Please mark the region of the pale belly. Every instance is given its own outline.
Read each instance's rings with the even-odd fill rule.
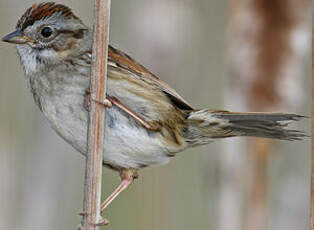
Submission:
[[[89,68],[83,68],[80,74],[71,75],[64,66],[59,66],[59,71],[64,71],[64,74],[56,75],[54,71],[32,76],[28,76],[35,101],[39,106],[53,128],[57,133],[77,150],[85,155],[87,150],[87,135],[88,113],[84,106],[84,100],[85,90],[89,88]],[[103,159],[104,163],[113,167],[126,168],[139,168],[155,164],[163,164],[169,162],[169,156],[184,149],[186,145],[169,142],[160,132],[148,130],[119,108],[113,105],[113,107],[106,109],[104,147]],[[108,69],[107,90],[108,95],[114,96],[127,106],[149,121],[159,120],[162,119],[158,110],[167,111],[172,109],[172,105],[168,98],[152,84],[139,80],[138,77],[109,67]],[[140,96],[145,94],[145,98]]]
[[[113,106],[112,108],[106,109],[105,122],[105,134],[103,159],[104,163],[114,167],[133,168],[139,168],[155,164],[166,164],[169,160],[169,151],[166,147],[162,137],[160,133],[153,131],[149,131],[136,122],[135,120],[127,115],[117,107]],[[52,96],[46,99],[42,98],[41,105],[43,112],[49,121],[52,127],[57,133],[77,150],[85,155],[87,147],[87,130],[88,112],[84,109],[83,104],[84,99],[83,95],[79,96],[64,95],[62,98],[56,98],[54,101]]]

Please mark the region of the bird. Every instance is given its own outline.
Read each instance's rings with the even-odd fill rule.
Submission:
[[[303,139],[306,135],[301,131],[290,129],[286,126],[291,122],[301,120],[304,116],[288,113],[238,112],[231,112],[223,110],[197,109],[192,106],[172,88],[149,70],[125,53],[109,45],[108,52],[107,94],[105,100],[99,103],[103,104],[106,111],[105,122],[105,131],[103,155],[103,165],[118,172],[121,178],[121,183],[106,200],[101,204],[101,214],[109,204],[138,177],[138,171],[143,168],[154,165],[166,164],[180,152],[189,148],[207,144],[219,139],[241,136],[250,137],[271,138],[290,141]],[[69,7],[62,4],[51,2],[46,2],[33,5],[25,11],[18,21],[14,31],[3,37],[2,41],[15,44],[29,89],[37,105],[57,134],[82,154],[86,156],[87,148],[87,133],[90,99],[90,84],[93,32]]]

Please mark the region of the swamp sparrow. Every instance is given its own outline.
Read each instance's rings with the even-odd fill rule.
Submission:
[[[295,114],[271,113],[234,113],[226,111],[217,111],[206,109],[195,109],[190,105],[170,87],[149,71],[126,54],[109,45],[107,93],[105,124],[106,123],[103,158],[103,164],[119,172],[123,182],[101,206],[102,212],[118,194],[132,183],[133,179],[137,177],[137,170],[151,165],[168,163],[170,158],[176,154],[188,148],[209,143],[216,139],[221,138],[239,136],[248,136],[289,140],[299,140],[305,135],[301,132],[284,128],[288,122],[298,120],[303,117]],[[55,131],[79,152],[85,155],[87,148],[87,137],[88,109],[90,78],[92,35],[92,30],[88,27],[64,5],[49,2],[34,5],[27,10],[18,21],[15,31],[5,36],[2,41],[16,44],[17,50],[32,94],[36,103]]]

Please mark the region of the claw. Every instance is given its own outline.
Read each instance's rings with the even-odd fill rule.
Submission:
[[[112,102],[106,98],[106,99],[103,100],[105,101],[98,101],[97,99],[93,98],[91,98],[91,95],[89,90],[87,90],[85,91],[84,100],[84,107],[89,113],[90,109],[90,100],[91,100],[97,103],[102,105],[107,108],[111,108],[112,106]]]
[[[106,219],[101,217],[100,221],[98,221],[100,222],[95,225],[97,226],[104,226],[109,224],[110,223],[109,220]]]
[[[85,92],[84,99],[84,104],[83,104],[85,109],[89,112],[90,112],[90,93],[87,89]]]
[[[102,217],[101,216],[99,222],[94,225],[97,226],[104,226],[109,224],[110,223],[109,220],[106,219]],[[78,229],[76,230],[86,230],[86,228],[81,225],[83,224],[79,224]],[[85,215],[83,212],[82,215]]]
[[[103,102],[97,100],[93,98],[92,100],[97,103],[102,105],[107,108],[111,108],[112,106],[111,100],[110,102],[108,99],[104,99],[104,101],[101,101]]]
[[[85,212],[81,212],[80,211],[79,216],[86,216],[88,214]]]

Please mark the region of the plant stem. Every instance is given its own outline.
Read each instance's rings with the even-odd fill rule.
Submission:
[[[108,50],[110,15],[110,0],[94,0],[94,40],[93,47],[90,91],[92,100],[90,102],[90,112],[88,134],[88,150],[86,160],[85,182],[84,195],[84,214],[82,224],[82,229],[87,230],[95,230],[99,228],[95,225],[100,221],[100,206],[101,190],[102,168],[103,148],[105,123],[105,110],[103,106],[93,100],[104,101],[106,93],[107,64]]]

